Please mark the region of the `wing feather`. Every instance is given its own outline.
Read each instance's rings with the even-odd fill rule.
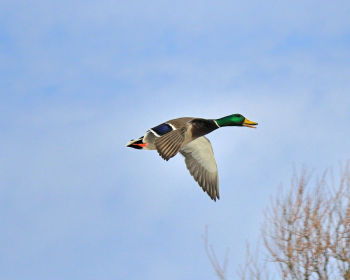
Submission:
[[[155,146],[159,154],[163,159],[168,160],[176,155],[180,149],[183,143],[184,139],[184,135],[185,129],[183,128],[184,129],[174,130],[172,131],[163,135],[155,140]]]
[[[219,192],[218,175],[217,166],[211,144],[209,140],[203,136],[198,138],[184,146],[180,149],[180,153],[185,157],[185,162],[188,169],[190,173],[202,188],[214,201],[219,198]]]

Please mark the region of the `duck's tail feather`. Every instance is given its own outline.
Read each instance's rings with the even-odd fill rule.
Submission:
[[[147,147],[147,143],[143,143],[143,136],[141,136],[141,137],[135,140],[130,140],[126,145],[126,147],[129,147],[137,149],[143,149],[146,145]]]

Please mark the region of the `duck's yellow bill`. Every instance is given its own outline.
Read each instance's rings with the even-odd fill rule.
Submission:
[[[259,124],[256,122],[251,121],[247,119],[245,119],[242,125],[243,126],[254,128],[256,128],[256,124],[257,125]]]

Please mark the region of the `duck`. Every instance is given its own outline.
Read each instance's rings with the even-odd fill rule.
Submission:
[[[186,166],[191,175],[201,188],[214,201],[220,199],[219,186],[218,170],[211,143],[205,136],[217,129],[224,127],[237,126],[254,128],[259,124],[249,120],[240,114],[233,114],[217,119],[208,119],[192,117],[183,117],[169,120],[154,127],[149,129],[145,134],[137,139],[130,140],[126,145],[126,147],[142,150],[156,150],[160,156],[167,161],[175,156],[179,153],[184,157]]]

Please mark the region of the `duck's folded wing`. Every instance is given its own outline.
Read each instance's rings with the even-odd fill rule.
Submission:
[[[163,159],[168,160],[176,155],[180,149],[184,141],[185,126],[184,128],[176,130],[174,130],[163,135],[164,136],[158,137],[155,141],[155,146],[159,154]]]
[[[214,201],[219,198],[219,190],[218,175],[217,166],[211,144],[209,140],[203,136],[198,138],[184,146],[180,149],[180,153],[185,157],[185,162],[188,169],[190,173],[202,188]]]

